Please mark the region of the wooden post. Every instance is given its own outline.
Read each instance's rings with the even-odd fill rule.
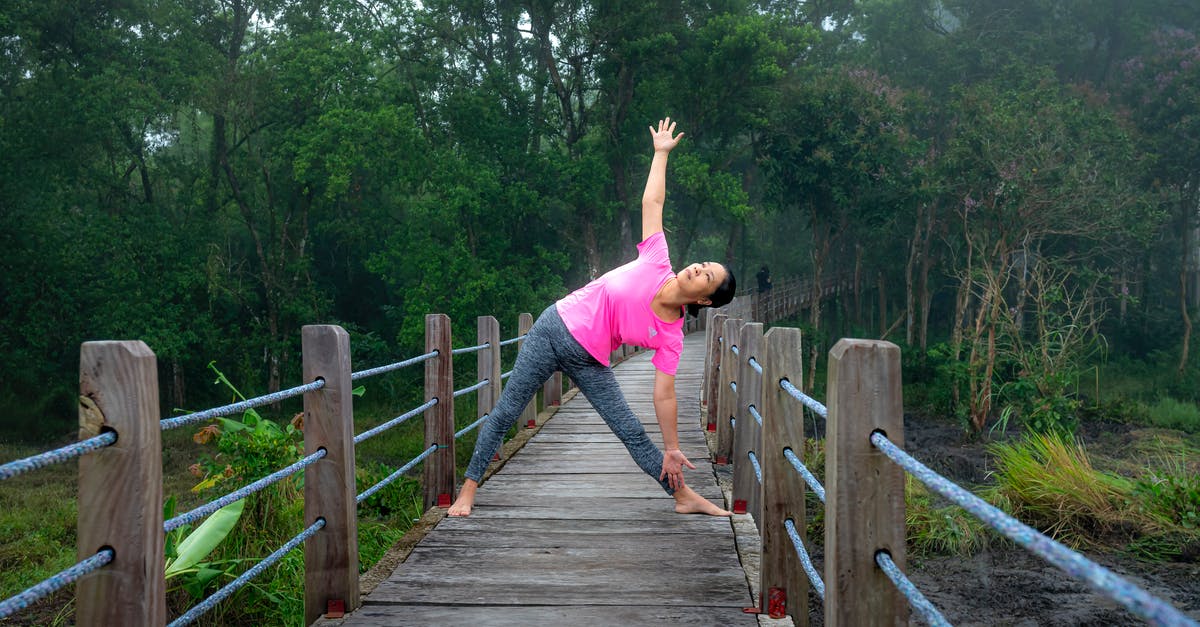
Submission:
[[[724,322],[727,317],[724,313],[713,313],[706,330],[707,345],[706,356],[706,365],[703,382],[702,398],[708,410],[707,417],[707,431],[716,431],[716,411],[717,387],[719,383],[720,362],[722,354],[722,344],[719,340],[723,331]]]
[[[760,590],[764,599],[781,599],[782,608],[770,604],[764,609],[773,618],[782,618],[784,613],[791,615],[795,626],[804,627],[808,624],[808,581],[784,524],[789,518],[794,523],[801,538],[805,539],[806,521],[805,482],[783,453],[789,449],[803,461],[804,455],[803,406],[782,389],[780,381],[785,379],[802,388],[803,372],[800,329],[776,327],[769,330],[763,340],[765,356],[761,361],[764,369],[761,385],[763,424],[761,461],[763,466],[762,518],[758,523],[761,539]]]
[[[908,624],[908,609],[904,598],[874,561],[876,551],[887,550],[899,568],[905,569],[905,494],[904,471],[869,443],[873,431],[884,431],[892,442],[904,443],[899,349],[895,344],[883,341],[842,339],[830,350],[828,378],[828,414],[826,447],[825,624],[831,627],[877,627]]]
[[[561,371],[555,371],[543,386],[543,403],[544,407],[558,406],[561,405],[562,387],[562,375]]]
[[[451,320],[444,314],[426,314],[426,352],[438,350],[438,356],[425,361],[425,400],[439,399],[437,404],[425,411],[425,449],[435,444],[439,449],[424,460],[424,507],[449,507],[455,496],[455,483],[456,475],[454,445],[455,422],[454,418]]]
[[[116,443],[80,457],[77,532],[77,557],[83,561],[106,547],[113,549],[113,562],[79,580],[76,586],[76,624],[86,626],[123,625],[161,625],[166,622],[161,431],[156,356],[142,341],[101,341],[82,344],[80,362],[80,439],[87,439],[109,430],[117,433]]]
[[[737,359],[737,377],[738,387],[734,414],[737,421],[734,440],[734,467],[733,490],[734,508],[741,502],[742,513],[750,513],[761,528],[761,486],[748,455],[753,452],[761,463],[762,435],[758,423],[749,410],[752,405],[761,415],[761,376],[748,364],[752,355],[757,361],[761,359],[762,323],[752,322],[742,325],[738,344],[740,353]]]
[[[326,527],[305,541],[305,622],[309,625],[327,612],[332,603],[340,604],[348,613],[359,606],[356,481],[350,350],[348,333],[337,325],[307,325],[302,327],[303,381],[310,382],[319,378],[325,381],[323,388],[304,394],[304,445],[306,456],[325,448],[326,456],[306,468],[304,478],[304,521],[305,527],[324,517]]]
[[[489,384],[479,389],[477,393],[477,406],[476,419],[481,418],[493,410],[500,396],[502,390],[501,379],[502,372],[501,359],[500,332],[498,320],[493,316],[478,316],[477,321],[478,330],[477,341],[480,345],[487,343],[488,347],[477,352],[477,381],[489,380]],[[494,459],[500,458],[498,449]]]
[[[526,428],[536,428],[537,404],[537,395],[535,394],[530,400],[529,404],[524,409],[521,416],[521,421],[525,424]],[[518,335],[526,335],[534,323],[531,313],[523,313],[519,315],[518,328]],[[524,346],[524,339],[518,343],[518,349]]]
[[[733,450],[733,436],[731,420],[736,406],[736,396],[730,383],[736,381],[737,373],[737,358],[732,351],[732,347],[737,344],[740,335],[741,319],[728,318],[724,322],[722,332],[723,341],[721,361],[722,366],[719,379],[718,392],[716,463],[721,464],[730,463]],[[740,460],[731,460],[735,463]]]

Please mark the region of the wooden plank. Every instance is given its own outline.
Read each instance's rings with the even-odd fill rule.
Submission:
[[[481,418],[493,410],[502,392],[501,338],[498,320],[493,316],[478,316],[477,321],[477,341],[479,345],[488,344],[488,348],[476,352],[477,381],[489,380],[489,384],[477,390],[476,404],[477,408],[476,417]]]
[[[809,582],[784,524],[785,520],[792,520],[803,541],[807,527],[805,507],[806,486],[801,476],[786,458],[783,452],[790,450],[803,461],[804,453],[803,406],[780,387],[780,380],[787,379],[801,388],[803,381],[801,330],[794,328],[775,327],[768,331],[764,339],[766,356],[763,365],[762,393],[764,426],[763,435],[763,516],[759,523],[761,543],[760,590],[768,600],[773,590],[782,590],[783,612],[791,616],[795,627],[806,627],[808,623],[808,595]],[[780,612],[771,612],[773,618]]]
[[[655,604],[621,607],[585,605],[563,605],[524,607],[456,604],[451,606],[441,605],[405,605],[400,619],[395,608],[387,606],[367,606],[356,614],[356,624],[365,627],[393,627],[399,625],[486,625],[490,627],[528,627],[532,625],[567,625],[573,627],[627,627],[631,625],[704,626],[757,626],[757,618],[743,613],[738,607],[674,607]]]
[[[868,437],[876,430],[883,430],[893,442],[904,443],[899,348],[890,342],[842,339],[829,352],[828,395],[826,503],[825,624],[831,627],[908,625],[908,607],[903,597],[874,561],[876,551],[888,550],[899,568],[905,569],[905,490],[903,470],[872,446]]]
[[[79,459],[77,550],[79,561],[91,557],[107,546],[115,552],[114,560],[103,568],[81,578],[76,587],[76,622],[81,625],[162,625],[166,617],[163,551],[164,547],[161,431],[156,356],[142,341],[103,341],[83,343],[80,353],[80,439],[96,436],[104,429],[115,431],[118,438],[114,444],[83,456]]]
[[[326,382],[322,388],[304,395],[304,445],[306,456],[324,447],[327,455],[304,470],[304,524],[309,525],[323,517],[327,523],[321,531],[305,541],[305,621],[310,624],[326,612],[330,601],[342,601],[349,611],[359,605],[356,483],[350,349],[348,332],[336,325],[307,325],[302,328],[303,380],[307,382],[321,378]]]
[[[503,605],[539,605],[584,604],[603,605],[652,604],[684,606],[722,605],[741,608],[749,601],[744,572],[735,555],[723,547],[694,544],[687,552],[665,559],[659,551],[631,551],[620,548],[505,548],[473,547],[415,548],[406,562],[410,567],[381,584],[371,595],[372,603],[461,603]],[[504,565],[500,568],[480,567],[484,565]]]
[[[462,544],[462,538],[472,538],[473,544],[482,533],[490,538],[487,544],[494,547],[511,546],[558,546],[567,541],[583,542],[582,546],[597,546],[596,537],[615,535],[631,535],[650,539],[660,535],[680,535],[686,537],[703,534],[733,538],[730,525],[713,525],[700,516],[677,516],[665,519],[637,519],[625,518],[601,520],[575,520],[561,519],[549,526],[544,519],[500,518],[471,517],[446,519],[421,541],[422,545]]]
[[[758,508],[760,485],[750,458],[750,454],[760,455],[761,435],[757,422],[749,410],[750,406],[760,409],[760,376],[749,365],[750,357],[759,355],[762,333],[762,323],[746,323],[741,327],[738,339],[739,352],[731,366],[736,368],[738,387],[735,399],[734,415],[737,420],[734,430],[734,455],[732,459],[734,473],[732,489],[735,513],[750,513],[757,524],[761,524],[761,512]]]
[[[424,508],[437,506],[448,507],[455,497],[454,413],[451,327],[449,318],[444,314],[428,314],[425,319],[426,325],[426,352],[439,351],[438,356],[425,361],[425,401],[438,400],[435,405],[424,412],[426,449],[436,443],[438,450],[424,460]]]

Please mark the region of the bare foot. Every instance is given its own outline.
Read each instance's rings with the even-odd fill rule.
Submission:
[[[467,479],[461,489],[458,497],[454,503],[448,510],[448,516],[455,517],[465,517],[470,515],[478,485],[474,480]]]
[[[723,509],[701,496],[689,487],[685,486],[676,490],[674,494],[675,504],[675,511],[680,514],[704,514],[712,516],[732,516],[731,512]]]

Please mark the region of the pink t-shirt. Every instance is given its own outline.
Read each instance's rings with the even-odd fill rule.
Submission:
[[[656,350],[651,363],[659,370],[672,376],[676,373],[683,345],[683,316],[673,322],[664,322],[652,310],[652,300],[662,286],[673,274],[664,233],[658,232],[638,244],[638,259],[610,271],[555,303],[557,311],[574,338],[603,365],[608,366],[610,353],[623,343]]]

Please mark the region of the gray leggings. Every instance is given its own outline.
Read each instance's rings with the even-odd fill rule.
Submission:
[[[503,436],[513,425],[541,385],[556,371],[561,370],[573,380],[613,432],[623,443],[639,467],[658,482],[668,494],[674,494],[667,481],[658,479],[662,469],[663,453],[651,440],[637,417],[628,405],[610,368],[602,365],[584,349],[566,328],[555,307],[551,306],[544,310],[530,330],[516,360],[512,374],[495,407],[481,427],[466,476],[478,482],[501,443]]]

